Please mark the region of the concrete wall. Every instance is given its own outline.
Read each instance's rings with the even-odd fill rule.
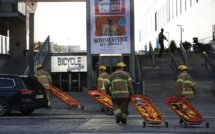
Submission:
[[[9,22],[10,38],[10,54],[11,58],[18,57],[23,57],[24,55],[24,50],[28,50],[29,48],[29,13],[35,13],[37,6],[37,4],[35,0],[28,0],[30,1],[26,1],[26,21],[20,21],[22,20],[16,21],[11,21]],[[37,39],[37,34],[36,36],[36,41]],[[36,20],[34,21],[36,22]],[[34,23],[36,24],[38,23]]]
[[[177,0],[177,11],[176,8],[176,1],[174,0],[160,0],[156,2],[144,16],[140,23],[141,25],[141,30],[140,28],[141,34],[141,44],[144,45],[148,45],[150,40],[151,41],[154,48],[156,47],[156,37],[157,39],[161,28],[164,28],[164,35],[168,38],[169,36],[169,41],[174,39],[178,47],[181,39],[181,35],[180,26],[176,26],[178,25],[182,25],[182,42],[187,41],[193,43],[193,37],[198,37],[200,41],[205,42],[205,43],[212,39],[212,27],[215,23],[215,0],[198,0],[198,2],[195,0]],[[157,11],[157,31],[155,31],[155,14]],[[165,47],[167,48],[169,44],[165,41]]]

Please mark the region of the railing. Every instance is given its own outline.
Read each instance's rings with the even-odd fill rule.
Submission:
[[[204,53],[205,59],[205,67],[210,75],[213,81],[215,82],[215,67],[213,63],[207,54],[208,53]]]
[[[152,46],[150,41],[149,46],[149,54],[152,62],[153,68],[155,66],[154,55],[153,47]]]
[[[139,80],[138,78],[139,82],[139,86],[140,84],[142,88],[140,89],[143,91],[138,93],[141,95],[145,95],[145,83],[144,76],[142,68],[142,64],[141,59],[139,54],[137,57],[136,55],[136,59],[139,59],[135,61],[137,61],[137,67],[136,65],[137,69],[137,75],[135,76],[139,76]]]
[[[215,40],[214,40],[210,42],[211,45],[210,50],[212,55],[215,55]]]
[[[180,44],[180,51],[181,49],[180,53],[184,62],[185,65],[187,65],[187,54],[182,44]]]
[[[171,67],[175,77],[177,80],[178,72],[178,66],[174,58],[172,52],[171,54],[171,60],[170,67]]]
[[[9,55],[9,48],[10,44],[9,40],[10,38],[6,36],[0,35],[0,54]]]
[[[34,73],[35,73],[37,69],[36,70],[37,65],[41,64],[43,67],[50,55],[50,44],[49,35],[43,44],[38,52],[34,57]],[[24,74],[27,75],[29,74],[29,67],[28,67],[25,72]]]

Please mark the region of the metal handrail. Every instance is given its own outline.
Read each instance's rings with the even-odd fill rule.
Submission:
[[[34,57],[34,72],[35,74],[37,65],[41,64],[43,67],[44,65],[46,62],[46,61],[50,55],[50,40],[49,35],[46,39],[38,52]],[[29,73],[29,65],[24,73],[26,75],[30,74]]]
[[[145,84],[144,75],[142,67],[142,63],[140,57],[140,55],[138,55],[138,60],[139,58],[138,62],[139,60],[138,65],[139,63],[139,69],[137,70],[140,70],[141,74],[140,72],[140,77],[139,81],[141,82],[142,88],[142,95],[145,95]]]
[[[207,54],[208,53],[204,53],[205,59],[205,67],[210,75],[213,81],[215,82],[215,67],[213,63]]]
[[[154,52],[153,48],[151,44],[151,41],[149,44],[149,54],[152,62],[153,68],[155,65],[154,56]]]
[[[179,74],[178,70],[178,66],[174,58],[172,52],[171,54],[171,58],[170,61],[171,59],[170,67],[171,67],[175,77],[177,79],[178,74]]]
[[[180,47],[180,51],[181,49],[180,53],[184,62],[185,65],[187,65],[187,54],[181,42]]]
[[[139,68],[141,73],[140,77],[141,76],[140,80],[144,81],[144,76],[142,68],[142,63],[140,57],[140,55],[138,55],[139,63]]]

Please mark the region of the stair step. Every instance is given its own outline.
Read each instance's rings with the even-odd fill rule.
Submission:
[[[156,54],[155,57],[155,67],[152,66],[151,59],[149,55],[142,55],[141,58],[141,62],[145,61],[142,65],[143,72],[145,81],[145,90],[146,95],[153,97],[163,97],[176,96],[177,90],[177,82],[172,70],[169,66],[170,62],[170,56],[172,56],[168,53],[166,53],[160,58],[158,58]],[[204,63],[204,58],[201,54],[197,54],[197,55],[191,53],[191,54],[187,55],[188,57],[188,72],[193,78],[196,84],[196,97],[213,97],[214,85],[214,83],[211,78],[210,75],[203,65]],[[174,58],[178,65],[184,64],[182,59],[180,55],[180,53],[177,53],[173,54]]]

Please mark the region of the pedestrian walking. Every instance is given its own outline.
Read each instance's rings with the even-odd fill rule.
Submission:
[[[106,66],[103,65],[99,67],[100,73],[98,77],[97,86],[97,90],[100,91],[106,92],[105,89],[105,84],[107,83],[109,75],[106,71],[107,67],[106,69]],[[106,109],[103,105],[101,108],[101,112],[105,112]]]
[[[51,108],[50,95],[50,90],[52,83],[52,79],[48,72],[44,70],[42,65],[39,64],[37,67],[37,71],[35,75],[38,79],[43,85],[45,88],[47,96],[48,102],[48,108]]]
[[[196,88],[195,83],[193,79],[190,75],[190,74],[187,73],[187,66],[183,65],[180,65],[178,68],[180,74],[178,75],[177,82],[177,96],[180,100],[181,97],[185,98],[188,102],[192,104],[196,92]],[[182,118],[179,122],[179,123],[183,123],[183,122]]]
[[[167,38],[163,35],[164,30],[162,27],[161,31],[158,36],[159,38],[160,49],[158,57],[162,57],[162,54],[164,50],[164,45],[163,40],[167,40],[168,42]]]
[[[110,75],[108,79],[108,83],[105,86],[106,92],[110,92],[109,87],[111,86],[112,89],[111,94],[112,94],[111,99],[113,104],[114,110],[114,114],[116,117],[116,123],[118,123],[122,122],[122,124],[126,124],[128,111],[128,107],[130,100],[130,96],[133,96],[134,93],[132,83],[132,79],[128,73],[124,71],[126,66],[123,62],[121,62],[117,64],[117,70]]]

